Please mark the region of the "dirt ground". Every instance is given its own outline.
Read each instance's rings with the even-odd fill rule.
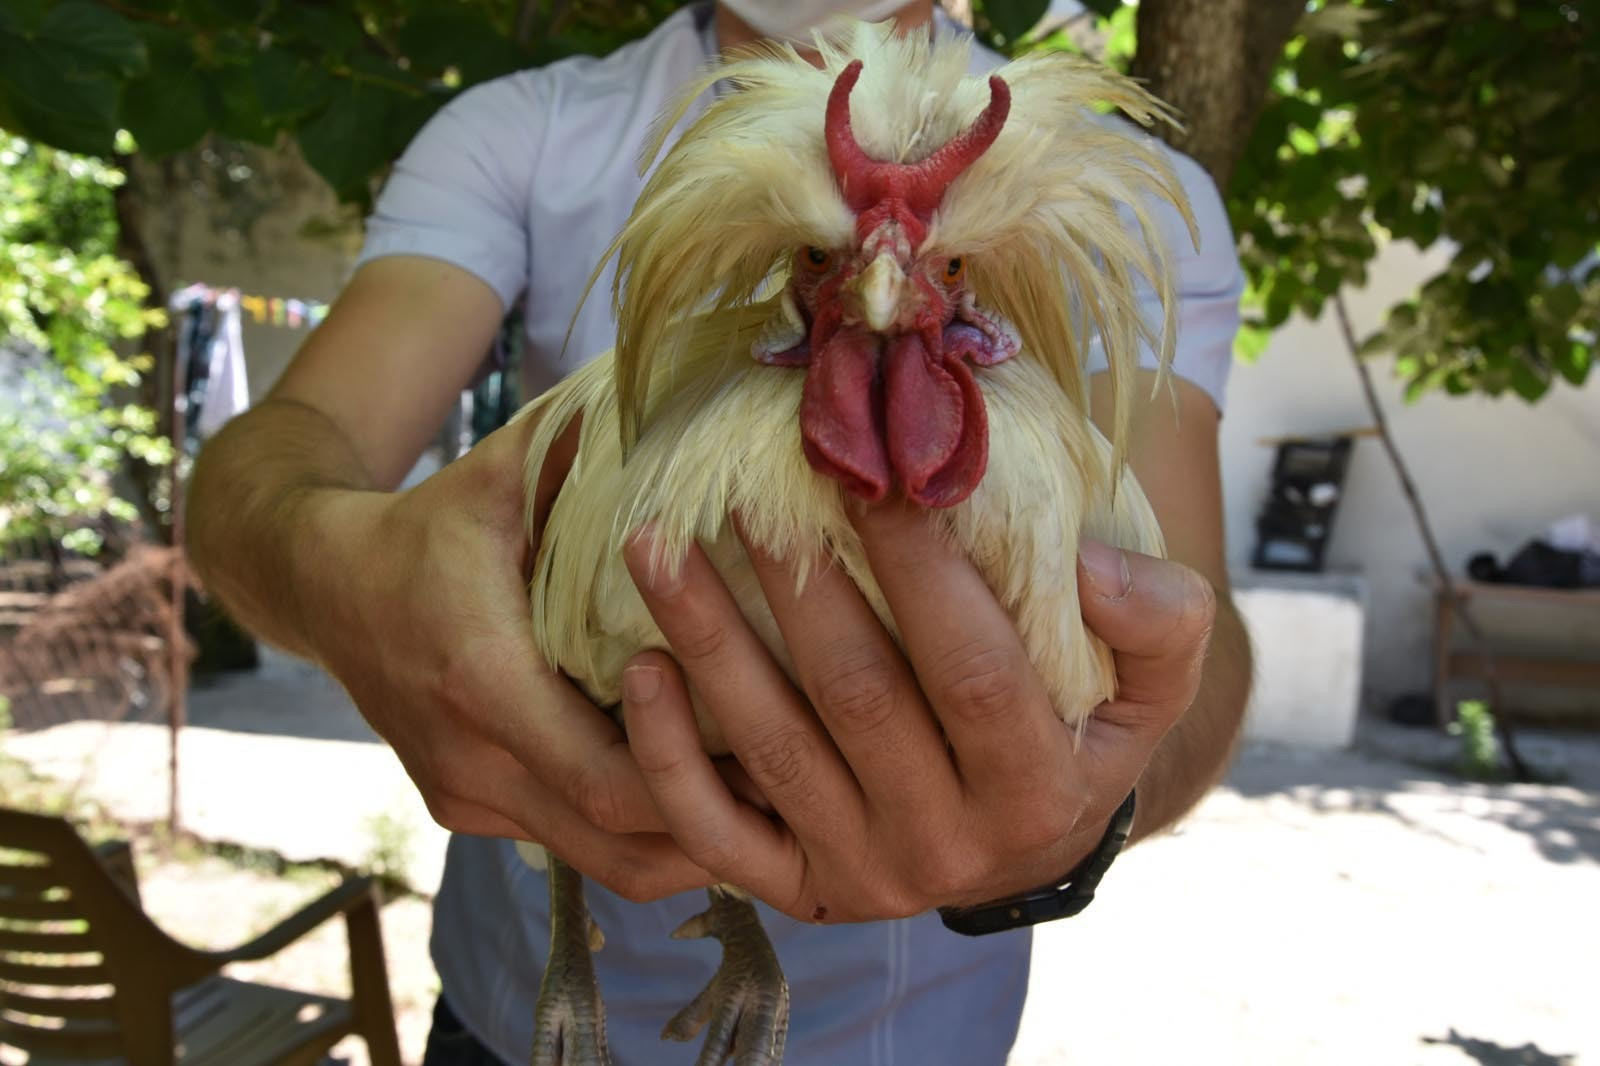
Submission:
[[[1296,1064],[1311,1066],[1600,1066],[1600,736],[1524,733],[1525,754],[1554,784],[1471,784],[1438,769],[1454,749],[1448,737],[1367,722],[1353,751],[1320,751],[1256,744],[1243,747],[1228,776],[1177,832],[1138,846],[1119,859],[1085,914],[1041,929],[1035,940],[1032,990],[1010,1066],[1240,1066]],[[221,947],[242,942],[335,883],[337,875],[318,868],[219,855],[194,846],[161,852],[146,842],[138,852],[145,902],[163,928],[197,945]],[[425,898],[404,895],[384,908],[383,923],[402,1051],[411,1065],[420,1058],[438,982],[428,958],[429,907]],[[333,993],[349,989],[343,931],[336,923],[271,961],[236,970],[240,976]],[[367,1062],[359,1041],[346,1041],[335,1057],[352,1065]],[[279,812],[276,829],[293,837],[299,830]]]
[[[1331,753],[1251,745],[1241,752],[1227,780],[1178,832],[1134,849],[1120,860],[1088,913],[1037,935],[1032,992],[1011,1066],[1172,1066],[1177,1063],[1552,1066],[1600,1063],[1596,965],[1600,947],[1600,737],[1542,735],[1528,743],[1537,763],[1568,778],[1558,785],[1491,785],[1464,783],[1416,765],[1450,751],[1442,739],[1374,726],[1357,751]],[[251,934],[331,884],[333,875],[301,872],[285,878],[211,858],[161,859],[147,852],[142,863],[150,908],[167,929],[216,946]],[[403,1050],[409,1063],[418,1061],[437,984],[427,956],[428,904],[414,896],[390,903],[383,920]],[[330,992],[347,989],[342,932],[331,926],[303,945],[241,974]],[[345,1062],[365,1063],[364,1047],[350,1040],[336,1051]]]
[[[164,930],[193,946],[216,949],[234,946],[265,930],[339,882],[338,874],[302,866],[285,874],[204,854],[164,855],[144,846],[137,855],[142,892],[147,911]],[[381,913],[385,949],[402,1055],[409,1065],[420,1061],[439,984],[426,949],[431,920],[430,903],[414,895],[388,900]],[[335,995],[349,995],[348,953],[342,921],[334,920],[271,959],[228,967],[227,974],[239,978]],[[361,1040],[350,1037],[335,1047],[331,1058],[351,1066],[368,1066],[367,1052]]]

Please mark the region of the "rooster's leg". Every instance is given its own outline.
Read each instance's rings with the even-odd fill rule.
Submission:
[[[723,960],[709,984],[663,1030],[663,1039],[689,1041],[710,1021],[710,1028],[696,1066],[720,1066],[731,1057],[734,1066],[780,1066],[789,1020],[789,992],[774,951],[752,903],[716,886],[710,889],[710,909],[684,923],[672,936],[679,938],[714,937],[723,944]]]
[[[553,855],[548,855],[548,870],[552,942],[537,1004],[532,1066],[612,1066],[606,1040],[604,1008],[590,953],[603,945],[603,937],[587,912],[581,875]]]

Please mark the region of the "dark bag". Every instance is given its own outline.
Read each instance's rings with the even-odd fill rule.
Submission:
[[[1534,539],[1511,557],[1504,568],[1500,568],[1491,554],[1481,554],[1473,557],[1468,563],[1468,571],[1475,579],[1488,582],[1569,589],[1600,586],[1600,553],[1589,551],[1574,552],[1556,548],[1542,540]]]

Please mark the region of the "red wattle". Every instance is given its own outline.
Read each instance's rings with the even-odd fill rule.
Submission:
[[[814,351],[806,377],[800,412],[803,447],[807,460],[817,472],[840,481],[848,491],[873,503],[886,495],[891,482],[890,466],[879,416],[881,387],[877,380],[878,340],[861,330],[841,330]]]
[[[987,461],[987,430],[985,406],[975,378],[958,354],[943,355],[936,361],[917,334],[899,336],[890,341],[884,367],[885,391],[885,427],[889,460],[907,498],[926,507],[950,507],[967,498],[982,479]]]

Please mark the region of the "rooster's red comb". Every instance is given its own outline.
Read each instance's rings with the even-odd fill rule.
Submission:
[[[850,111],[850,95],[862,72],[863,62],[857,58],[843,69],[831,91],[825,115],[825,136],[830,160],[849,208],[859,213],[890,198],[903,199],[920,221],[927,222],[951,182],[989,148],[999,134],[1009,114],[1010,92],[1008,84],[996,74],[989,77],[990,101],[972,125],[919,163],[907,164],[875,160],[868,157],[853,135]]]

